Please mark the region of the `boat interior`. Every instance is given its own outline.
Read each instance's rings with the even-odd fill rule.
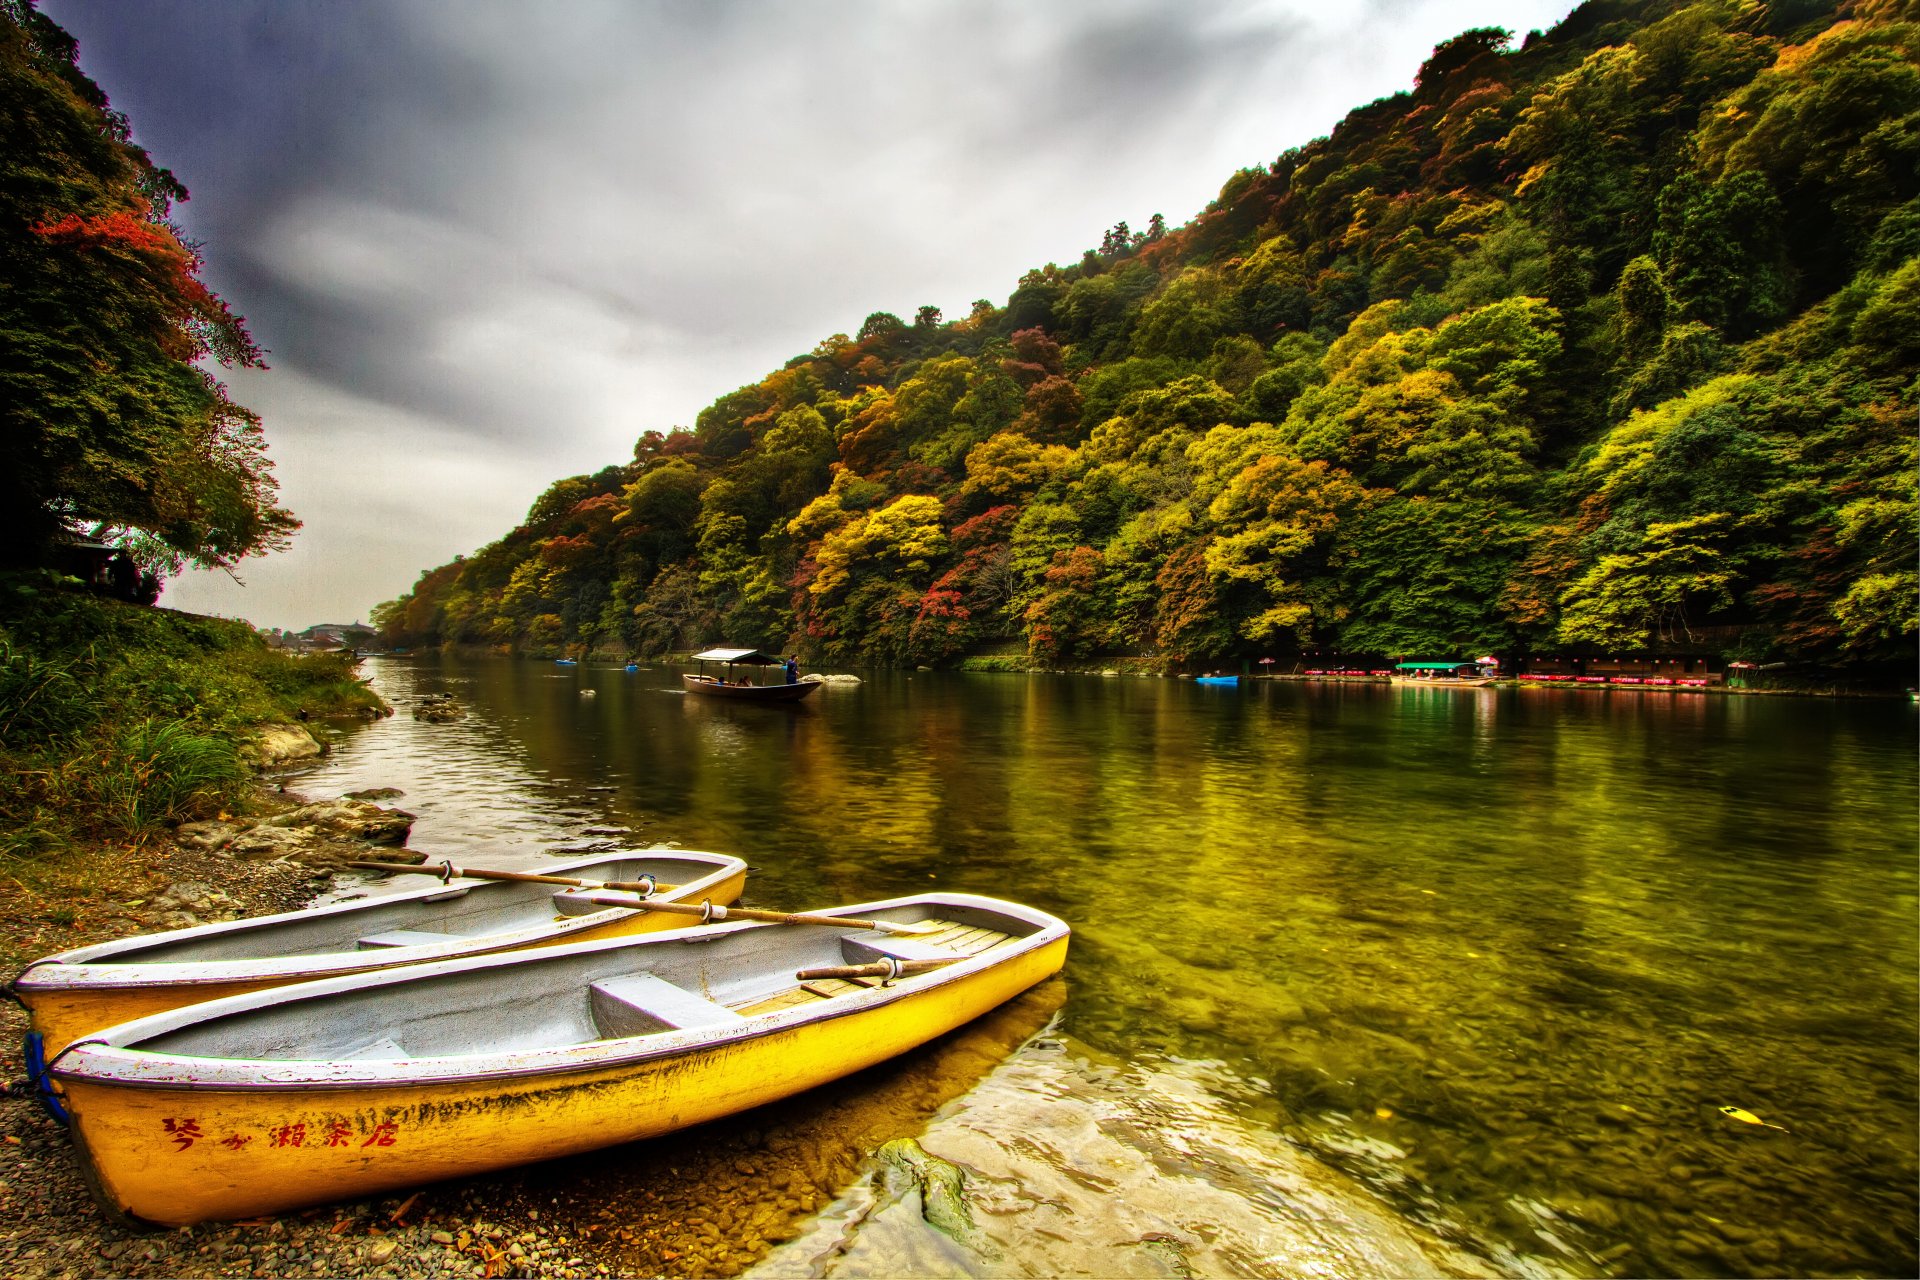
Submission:
[[[250,1060],[364,1060],[504,1053],[733,1025],[756,1016],[821,1004],[884,983],[878,978],[800,980],[799,970],[875,963],[882,960],[961,960],[1009,947],[1045,928],[1033,920],[968,904],[915,899],[879,910],[846,909],[860,917],[927,926],[911,937],[876,930],[781,924],[646,935],[612,944],[534,952],[460,964],[449,971],[411,970],[369,976],[349,991],[274,1001],[256,1009],[211,1018],[123,1045],[136,1050],[184,1056]],[[938,969],[891,979],[903,988],[937,977]]]
[[[160,935],[109,944],[82,959],[87,963],[118,964],[217,962],[288,956],[334,954],[445,943],[531,929],[580,912],[555,901],[568,891],[551,884],[457,879],[444,890],[397,895],[238,922],[198,936]],[[605,881],[634,881],[649,875],[662,885],[697,885],[721,880],[740,867],[739,860],[718,854],[665,852],[629,853],[589,862],[574,862],[540,871]]]

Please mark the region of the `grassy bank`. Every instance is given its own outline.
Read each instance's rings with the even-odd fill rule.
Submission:
[[[272,650],[245,624],[120,603],[65,590],[49,577],[0,577],[0,859],[19,860],[102,843],[137,843],[174,824],[242,804],[250,775],[241,753],[247,730],[263,723],[366,713],[382,704],[357,678],[351,661],[338,655],[296,656]]]

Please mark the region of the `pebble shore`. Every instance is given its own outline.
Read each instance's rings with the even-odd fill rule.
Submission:
[[[568,1232],[541,1228],[538,1209],[519,1205],[514,1187],[483,1190],[466,1183],[255,1220],[164,1231],[128,1230],[107,1219],[90,1196],[67,1134],[28,1092],[17,1047],[26,1029],[25,1011],[9,999],[0,1004],[0,1043],[8,1047],[0,1071],[0,1275],[27,1280],[74,1280],[104,1276],[599,1277],[618,1273],[596,1255],[601,1252]],[[44,895],[12,895],[0,909],[0,933],[13,957],[48,954],[116,937],[293,909],[307,905],[331,880],[325,868],[284,861],[254,861],[178,842],[162,842],[117,854],[111,871],[88,884],[86,900],[49,903]]]

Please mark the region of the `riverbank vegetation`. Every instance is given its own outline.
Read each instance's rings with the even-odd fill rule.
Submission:
[[[0,859],[97,842],[139,842],[167,824],[237,803],[243,794],[242,730],[260,722],[380,706],[342,659],[276,655],[244,624],[136,607],[79,593],[78,569],[125,597],[152,596],[158,580],[190,563],[219,567],[283,545],[298,522],[278,505],[257,417],[232,401],[211,367],[260,365],[262,356],[237,315],[199,280],[200,252],[169,219],[186,190],[132,141],[131,125],[77,67],[74,39],[24,0],[0,0],[0,458],[0,788]]]
[[[82,843],[137,842],[179,822],[243,805],[252,773],[245,762],[246,729],[261,723],[369,713],[382,705],[357,677],[351,658],[340,654],[291,655],[272,649],[246,624],[93,598],[46,578],[0,577],[0,858],[17,858]]]
[[[1685,653],[1856,669],[1909,656],[1916,630],[1915,373],[1920,366],[1920,29],[1906,0],[1761,4],[1594,0],[1544,35],[1473,29],[1437,48],[1409,90],[1355,110],[1327,137],[1241,172],[1185,227],[1116,225],[1076,262],[1028,271],[1003,306],[980,300],[966,317],[876,315],[702,410],[691,428],[645,434],[631,462],[557,482],[499,542],[429,572],[377,615],[393,642],[656,653],[722,637],[826,660],[942,664],[1013,638],[1041,663],[1126,653],[1180,663],[1254,654]]]

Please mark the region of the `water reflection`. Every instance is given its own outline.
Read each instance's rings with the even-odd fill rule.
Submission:
[[[605,826],[749,857],[751,905],[811,906],[938,886],[1014,896],[1066,916],[1077,929],[1065,1031],[1118,1060],[1218,1061],[1207,1087],[1246,1131],[1273,1130],[1369,1183],[1401,1211],[1515,1270],[1689,1274],[1915,1271],[1915,745],[1907,705],[1565,690],[1474,690],[1263,683],[1222,691],[1174,681],[890,673],[790,708],[714,706],[679,694],[674,673],[424,661],[379,667],[378,682],[396,702],[445,688],[469,705],[466,721],[432,726],[401,717],[356,733],[306,781],[314,791],[396,784],[422,819],[413,843],[432,854],[516,864]],[[1732,1103],[1790,1129],[1757,1132],[1719,1113]]]

